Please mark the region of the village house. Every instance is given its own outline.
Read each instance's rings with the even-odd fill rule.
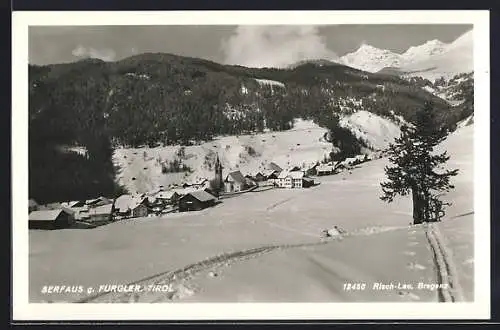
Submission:
[[[267,170],[263,172],[263,174],[265,177],[267,182],[272,183],[276,183],[279,175],[281,173],[280,171],[272,170]]]
[[[73,207],[70,209],[74,211],[75,220],[88,220],[90,217],[89,210],[91,209],[86,205],[79,207]]]
[[[85,202],[86,201],[71,201],[67,202],[64,202],[60,204],[66,207],[73,208],[78,207],[82,207],[86,205]]]
[[[225,192],[237,192],[245,190],[248,187],[247,182],[245,178],[240,171],[233,171],[227,175],[225,181],[224,179],[224,184]]]
[[[304,172],[300,171],[293,171],[289,173],[289,177],[291,177],[292,184],[292,188],[302,188],[303,186],[303,184]]]
[[[281,188],[306,188],[312,186],[314,183],[314,181],[306,177],[305,176],[303,171],[282,171],[278,177],[277,185]]]
[[[258,184],[257,182],[252,176],[248,175],[246,176],[245,177],[246,182],[246,186],[247,188],[251,187],[259,185]]]
[[[144,195],[139,195],[135,196],[129,195],[122,195],[115,200],[114,207],[115,213],[119,218],[136,217],[146,217],[148,214],[148,209],[147,202],[148,198]]]
[[[88,213],[89,215],[89,221],[94,222],[107,222],[112,220],[113,204],[108,204],[99,206],[90,209]]]
[[[138,201],[133,205],[130,208],[132,215],[133,218],[140,217],[146,217],[148,214],[148,208],[146,204],[145,203],[145,199]]]
[[[266,176],[262,173],[264,172],[258,172],[252,176],[246,176],[249,177],[256,182],[262,182],[267,180]]]
[[[282,171],[278,176],[278,177],[276,180],[276,185],[281,188],[285,188],[290,187],[290,189],[292,184],[291,180],[291,177],[289,177],[289,173],[286,171]]]
[[[355,157],[349,157],[351,158],[347,158],[342,162],[344,166],[353,166],[357,164],[358,162],[357,158]]]
[[[187,187],[185,188],[178,188],[171,190],[173,191],[177,194],[178,198],[176,199],[180,199],[183,196],[187,194],[198,190],[192,187]]]
[[[207,188],[209,184],[209,180],[205,178],[203,178],[197,181],[192,183],[191,186],[192,187],[196,189],[200,189]]]
[[[187,194],[180,198],[179,203],[179,212],[194,211],[198,211],[215,205],[217,198],[209,193],[203,190],[199,190],[197,191],[191,192]]]
[[[330,175],[334,173],[334,166],[322,164],[316,167],[316,175],[321,176],[326,175]]]
[[[288,172],[301,171],[303,170],[298,166],[290,166],[286,171]]]
[[[164,206],[167,205],[172,205],[176,203],[180,196],[179,195],[176,191],[159,191],[155,196],[157,200],[161,202]]]
[[[343,162],[344,166],[354,166],[370,160],[370,158],[366,155],[358,155],[354,157],[346,158]]]
[[[67,209],[57,209],[55,210],[42,210],[34,211],[29,214],[29,229],[58,229],[67,228],[71,227],[74,223],[74,214]]]
[[[64,207],[61,203],[55,202],[51,202],[53,203],[49,203],[42,205],[38,205],[37,211],[38,210],[56,210],[60,209]]]
[[[321,165],[318,163],[314,163],[316,164],[312,164],[305,168],[304,173],[305,171],[305,175],[317,175],[317,167]]]
[[[85,205],[87,205],[90,207],[94,207],[101,206],[114,203],[113,202],[113,200],[111,200],[105,197],[101,196],[99,197],[94,199],[90,199],[85,201]]]
[[[125,194],[116,198],[114,205],[115,212],[118,216],[123,217],[129,216],[130,214],[130,207],[133,203],[133,197],[130,195]]]
[[[155,208],[160,207],[163,205],[162,201],[157,198],[155,193],[148,194],[146,197],[145,203],[148,208],[151,209]]]

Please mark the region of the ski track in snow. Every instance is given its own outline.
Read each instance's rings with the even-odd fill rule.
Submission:
[[[143,287],[150,285],[166,285],[172,289],[167,292],[119,293],[112,292],[88,296],[77,301],[77,303],[123,303],[160,302],[171,301],[175,299],[182,299],[183,296],[194,294],[194,290],[185,286],[182,282],[191,278],[195,275],[206,270],[222,266],[228,266],[232,263],[252,258],[278,250],[312,247],[341,241],[346,237],[371,235],[390,231],[408,229],[408,226],[395,226],[391,227],[370,227],[364,228],[343,234],[340,236],[309,243],[272,245],[259,247],[241,251],[221,254],[186,266],[180,269],[164,272],[125,285],[139,285]]]
[[[456,266],[455,266],[451,250],[447,248],[446,241],[438,227],[431,223],[426,227],[426,235],[431,248],[433,252],[438,275],[439,284],[446,284],[448,288],[439,289],[440,297],[444,302],[459,302],[464,301],[464,296],[463,291],[460,285]]]

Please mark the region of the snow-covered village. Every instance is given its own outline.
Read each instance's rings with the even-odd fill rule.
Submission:
[[[35,303],[317,302],[442,302],[475,302],[474,141],[474,80],[472,24],[424,29],[402,24],[392,40],[382,28],[370,27],[372,37],[348,26],[317,27],[307,26],[268,27],[264,26],[206,27],[186,26],[190,38],[198,34],[221,46],[221,55],[208,55],[199,47],[174,42],[171,46],[146,45],[144,35],[183,40],[183,31],[163,26],[124,26],[120,33],[102,26],[89,32],[85,26],[64,30],[48,26],[32,28],[33,40],[40,40],[30,53],[29,69],[29,201],[26,209],[29,240],[29,301]],[[80,30],[105,40],[111,48],[115,39],[143,40],[133,52],[119,51],[99,53],[99,45],[87,45],[77,37]],[[55,49],[67,39],[80,44],[70,55]],[[357,41],[343,44],[337,37],[342,30]],[[54,45],[50,55],[37,45],[41,42]],[[287,56],[275,46],[291,50]],[[297,54],[287,38],[297,43]]]

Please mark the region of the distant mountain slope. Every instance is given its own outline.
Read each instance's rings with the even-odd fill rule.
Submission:
[[[447,44],[437,40],[431,40],[419,46],[412,46],[405,52],[401,54],[364,44],[356,51],[345,55],[340,58],[339,63],[366,71],[386,74],[412,76],[419,76],[430,80],[434,80],[441,77],[448,79],[457,74],[473,71],[473,61],[472,57],[473,43],[472,29],[461,36],[451,43]]]
[[[405,76],[419,76],[430,80],[434,80],[442,77],[449,79],[458,74],[474,71],[473,58],[473,36],[471,30],[456,40],[452,43],[446,46],[443,52],[434,55],[420,61],[418,61],[401,66],[401,71],[405,72]]]
[[[372,72],[376,72],[385,67],[396,67],[400,66],[402,60],[401,55],[388,50],[381,49],[365,44],[363,44],[354,52],[346,54],[339,59],[339,63],[340,63],[365,71]]]

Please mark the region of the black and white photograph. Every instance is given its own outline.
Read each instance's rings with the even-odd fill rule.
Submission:
[[[300,316],[340,317],[340,309],[350,315],[374,315],[378,303],[394,303],[380,315],[397,317],[397,307],[416,317],[412,303],[437,303],[424,310],[437,312],[441,306],[460,305],[455,317],[463,317],[479,305],[484,316],[489,302],[489,182],[486,175],[490,161],[476,146],[480,145],[489,154],[487,128],[489,112],[488,57],[488,16],[472,12],[466,14],[415,13],[415,22],[402,16],[384,21],[365,13],[365,18],[331,20],[289,21],[257,13],[238,20],[237,16],[195,20],[187,13],[184,22],[128,13],[76,17],[57,22],[49,17],[23,21],[24,53],[17,61],[26,77],[20,79],[18,111],[26,152],[14,166],[22,191],[16,203],[25,207],[14,212],[14,235],[20,235],[17,258],[24,258],[18,281],[26,279],[19,302],[46,309],[70,305],[73,312],[97,303],[96,311],[116,304],[135,313],[159,306],[127,309],[136,303],[161,304],[158,316],[174,307],[194,316],[199,304],[224,303],[237,309],[242,303],[267,304],[267,316],[282,303],[365,303],[361,311],[352,310],[355,305],[294,310]]]

